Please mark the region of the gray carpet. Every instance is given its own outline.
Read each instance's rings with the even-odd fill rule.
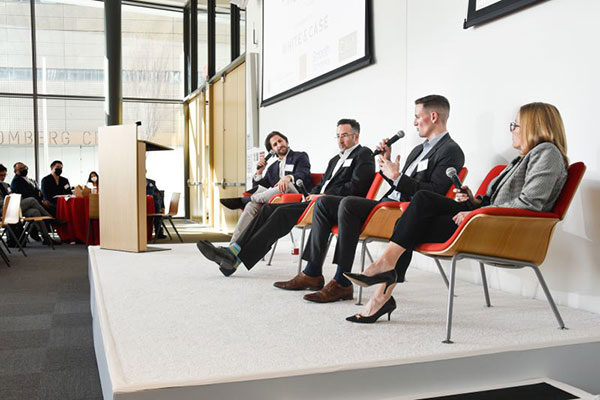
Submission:
[[[102,395],[93,344],[89,296],[89,286],[87,266],[87,248],[83,245],[67,245],[57,246],[55,251],[35,242],[25,249],[28,254],[27,258],[13,250],[9,257],[13,268],[0,264],[0,400],[23,399],[57,399],[66,400],[101,399]]]

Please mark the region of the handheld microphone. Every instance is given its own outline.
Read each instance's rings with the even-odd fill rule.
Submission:
[[[265,160],[265,166],[267,162],[271,157],[275,155],[275,151],[273,150],[272,150],[266,155]],[[258,170],[262,167],[258,166],[257,167],[256,169]]]
[[[462,187],[462,183],[460,179],[457,174],[456,170],[454,167],[450,167],[446,169],[446,175],[450,178],[452,182],[455,186],[461,193],[466,193],[466,192]]]
[[[304,197],[308,197],[309,195],[308,191],[306,189],[302,180],[303,179],[299,179],[295,181],[296,186],[297,186],[301,193]]]
[[[398,140],[404,137],[405,136],[405,132],[403,130],[399,130],[395,135],[388,139],[387,140],[386,144],[389,146],[390,146]],[[384,151],[378,150],[377,149],[374,153],[375,156],[380,154]]]

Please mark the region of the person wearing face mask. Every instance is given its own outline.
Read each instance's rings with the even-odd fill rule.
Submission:
[[[96,171],[91,171],[88,177],[87,184],[93,188],[96,188],[97,190],[99,183],[99,179],[98,175]]]
[[[41,192],[37,186],[37,183],[27,178],[28,172],[28,166],[21,162],[14,163],[14,171],[15,175],[11,181],[10,190],[6,191],[21,194],[21,200],[20,205],[23,215],[26,217],[52,216],[43,201]],[[37,230],[34,226],[29,233],[31,238],[37,241],[43,240],[41,239]],[[44,244],[49,244],[51,240],[56,245],[61,243],[50,238],[47,232],[42,232]],[[0,169],[0,183],[6,188],[4,181],[7,173],[2,174],[3,165]],[[64,225],[64,221],[53,220],[52,223],[56,225]],[[18,227],[16,231],[20,232]],[[9,238],[9,246],[11,245]]]
[[[71,186],[67,178],[61,176],[63,171],[63,163],[59,160],[55,160],[50,164],[51,173],[43,178],[41,182],[41,189],[43,196],[42,202],[52,215],[56,217],[56,203],[57,199],[56,196],[72,194]]]

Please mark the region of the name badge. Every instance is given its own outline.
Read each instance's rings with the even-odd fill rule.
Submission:
[[[427,159],[420,161],[417,167],[417,172],[420,172],[426,170],[428,166],[428,159]]]
[[[287,173],[288,171],[290,172],[294,170],[294,164],[286,164],[284,169]]]
[[[349,167],[352,163],[353,159],[346,159],[343,164],[343,167]]]
[[[69,184],[65,184],[64,187],[64,189],[69,189]]]

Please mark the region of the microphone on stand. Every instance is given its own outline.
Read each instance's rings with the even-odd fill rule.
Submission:
[[[295,183],[297,187],[300,191],[301,193],[304,197],[308,197],[309,195],[309,194],[305,187],[302,179],[299,179],[295,181]]]
[[[452,182],[455,186],[461,193],[466,193],[466,192],[462,187],[462,183],[460,179],[457,174],[456,170],[454,167],[450,167],[446,169],[446,175],[450,178]]]
[[[276,155],[275,154],[275,152],[276,151],[272,150],[266,155],[265,160],[265,167],[267,162],[272,156]],[[256,169],[258,170],[262,167],[258,166],[257,167]]]
[[[399,130],[395,135],[388,139],[387,140],[386,144],[391,147],[391,145],[397,141],[405,136],[405,132],[403,130]],[[375,150],[374,154],[375,156],[380,154],[384,152],[381,150]]]

